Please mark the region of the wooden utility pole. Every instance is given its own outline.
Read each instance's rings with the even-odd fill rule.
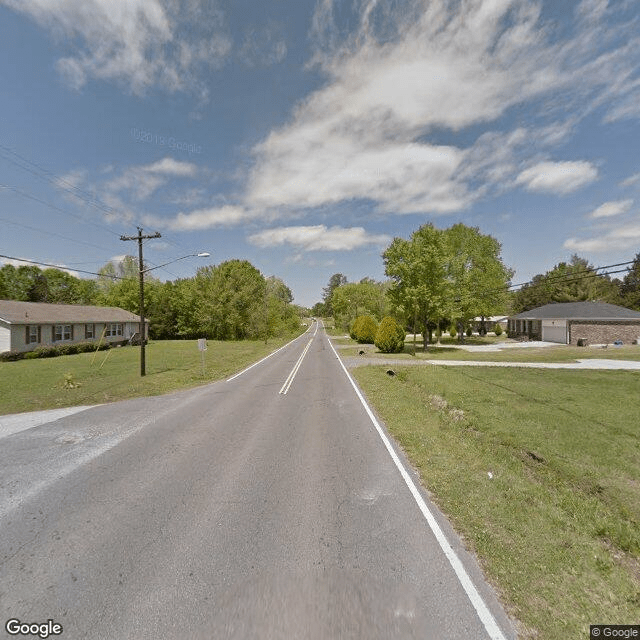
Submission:
[[[142,227],[137,227],[138,231],[138,236],[120,236],[122,241],[138,240],[139,254],[139,304],[140,326],[140,335],[141,339],[140,346],[140,375],[145,377],[146,373],[145,350],[146,339],[144,309],[144,277],[143,252],[142,243],[143,239],[148,239],[161,238],[159,231],[152,235],[142,235]]]

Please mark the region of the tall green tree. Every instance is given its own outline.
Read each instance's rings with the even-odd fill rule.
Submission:
[[[627,273],[624,277],[620,285],[620,293],[621,303],[625,306],[632,309],[640,310],[640,252],[637,253],[633,262]]]
[[[386,275],[392,279],[393,283],[389,290],[388,294],[397,311],[403,315],[408,323],[414,325],[418,323],[422,327],[423,347],[426,351],[429,333],[428,326],[431,321],[436,321],[449,311],[451,300],[451,288],[447,276],[447,243],[443,232],[437,229],[431,224],[426,224],[413,233],[410,240],[395,238],[383,254]]]
[[[333,315],[337,325],[347,329],[356,317],[363,315],[371,315],[379,321],[390,312],[389,302],[386,293],[391,283],[377,282],[367,277],[358,283],[350,283],[344,284],[334,289],[332,296]]]
[[[335,289],[347,283],[347,277],[340,273],[338,273],[331,276],[327,287],[323,288],[323,292],[324,314],[327,316],[333,316],[334,314],[332,299],[333,293]]]
[[[557,302],[596,301],[618,303],[620,293],[615,283],[607,275],[599,275],[594,267],[586,260],[574,254],[569,262],[560,262],[544,274],[535,275],[530,284],[525,285],[513,295],[512,309],[514,313],[518,313],[547,304]]]
[[[459,340],[463,339],[465,329],[471,320],[477,316],[485,317],[506,311],[508,283],[514,272],[504,265],[501,258],[501,245],[493,236],[481,234],[477,227],[469,227],[461,223],[444,230],[446,244],[447,276],[453,290],[452,316],[458,327]]]
[[[227,261],[215,267],[211,266],[200,268],[195,279],[198,296],[196,315],[199,326],[209,337],[222,340],[237,340],[247,338],[258,338],[262,334],[264,326],[264,312],[266,285],[264,277],[249,261],[236,259]]]

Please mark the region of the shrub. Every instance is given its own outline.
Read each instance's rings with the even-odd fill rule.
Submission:
[[[19,360],[24,358],[25,354],[20,352],[15,352],[8,351],[0,353],[0,361],[6,362],[15,361]]]
[[[358,343],[374,343],[378,327],[376,320],[370,316],[359,316],[354,322],[351,329],[351,335],[353,339],[357,340]]]
[[[498,323],[496,323],[494,327],[494,332],[496,336],[500,336],[503,332],[502,326]]]
[[[466,335],[467,337],[471,337],[473,334],[473,328],[470,326],[469,326],[466,331]]]
[[[78,344],[66,344],[64,345],[60,345],[57,349],[57,355],[71,355],[79,353]]]
[[[37,353],[39,358],[55,357],[55,356],[59,355],[57,348],[52,346],[43,346],[35,349],[33,353]]]
[[[449,333],[452,338],[454,338],[457,336],[457,332],[455,327],[453,326],[451,326],[449,330]]]
[[[76,345],[78,350],[78,353],[82,353],[91,352],[96,350],[97,344],[92,343],[88,342],[83,342],[85,343],[80,343]]]
[[[23,354],[25,360],[26,359],[36,359],[39,357],[37,353],[33,351],[31,351]]]
[[[357,335],[359,334],[360,328],[361,323],[363,316],[358,316],[351,325],[350,332],[350,336],[353,340],[357,340]]]
[[[376,347],[383,353],[397,353],[402,352],[404,348],[405,332],[403,326],[398,323],[394,318],[387,316],[381,322],[376,333],[374,342]]]

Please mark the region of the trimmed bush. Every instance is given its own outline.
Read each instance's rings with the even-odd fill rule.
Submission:
[[[35,349],[33,353],[37,353],[39,358],[43,358],[54,357],[59,355],[58,348],[51,346],[43,346]]]
[[[0,353],[0,361],[6,362],[15,361],[23,359],[25,355],[24,353],[7,351]]]
[[[65,344],[57,347],[57,351],[58,351],[57,355],[71,355],[79,353],[78,344]]]
[[[36,359],[39,357],[37,353],[33,351],[23,353],[24,359]]]
[[[361,322],[363,316],[358,316],[353,322],[351,325],[350,332],[350,336],[353,340],[357,340],[357,335],[359,334]]]
[[[500,336],[503,332],[502,326],[498,323],[496,323],[494,327],[494,332],[496,336]]]
[[[358,343],[374,343],[378,328],[378,324],[374,318],[370,316],[359,316],[353,323],[350,334],[353,339],[357,340]]]
[[[374,342],[376,347],[383,353],[398,353],[403,351],[405,338],[405,329],[394,318],[387,316],[381,322],[376,333]]]
[[[451,326],[449,330],[449,333],[452,338],[455,338],[457,335],[457,331],[455,327],[453,326]]]

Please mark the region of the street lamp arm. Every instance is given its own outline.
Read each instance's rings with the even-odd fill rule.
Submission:
[[[196,254],[189,254],[185,256],[175,259],[163,264],[140,270],[141,273],[146,273],[153,270],[158,269],[183,259],[190,257],[209,257],[211,253],[205,252],[201,252]]]

